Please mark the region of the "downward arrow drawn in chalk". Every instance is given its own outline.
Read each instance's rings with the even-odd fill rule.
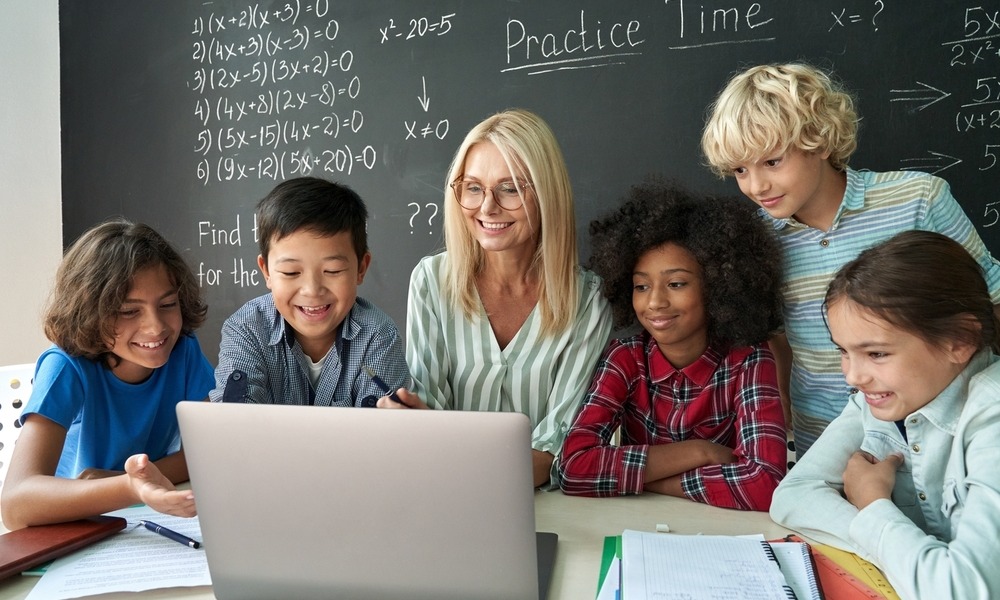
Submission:
[[[426,84],[425,77],[422,76],[423,96],[418,96],[418,100],[423,108],[424,112],[427,112],[429,107],[429,98],[426,91]]]

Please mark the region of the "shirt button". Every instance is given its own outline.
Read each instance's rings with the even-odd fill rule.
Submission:
[[[915,424],[919,421],[918,420],[915,416],[913,419],[912,417],[909,421],[910,424]]]
[[[915,453],[919,453],[920,451],[920,446],[917,444],[913,444],[911,447],[912,451]]]
[[[921,491],[918,495],[919,500],[924,501],[926,501],[926,494],[922,492]]]
[[[232,379],[235,381],[239,381],[242,377],[242,374],[238,372],[232,375]]]
[[[824,239],[820,241],[820,245],[825,248],[826,247],[829,245],[829,241],[826,239]]]

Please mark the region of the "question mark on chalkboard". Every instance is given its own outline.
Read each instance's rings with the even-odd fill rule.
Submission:
[[[410,206],[416,206],[416,211],[411,216],[409,220],[409,224],[411,229],[411,236],[413,233],[413,219],[419,214],[420,210],[420,206],[417,202],[412,202],[407,205]]]
[[[875,21],[876,17],[884,10],[884,4],[882,0],[876,0],[874,4],[878,7],[878,9],[873,16],[872,20],[875,31],[878,31],[878,27]]]
[[[429,204],[425,204],[425,207],[432,207],[434,210],[433,214],[428,218],[428,223],[429,227],[433,227],[432,221],[437,215],[439,210],[437,204],[431,203],[427,203]]]

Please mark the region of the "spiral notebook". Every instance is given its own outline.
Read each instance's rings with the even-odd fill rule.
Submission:
[[[824,596],[808,543],[789,541],[769,543],[788,585],[795,593],[797,600],[823,600]]]
[[[658,534],[626,530],[622,537],[622,567],[621,596],[623,600],[630,600],[663,597],[722,598],[732,599],[777,598],[797,599],[796,594],[788,583],[770,544],[762,539],[731,536]]]

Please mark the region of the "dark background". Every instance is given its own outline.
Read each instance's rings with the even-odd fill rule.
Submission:
[[[211,313],[199,336],[209,360],[216,360],[221,322],[245,301],[267,291],[257,270],[253,207],[277,182],[304,173],[338,180],[355,188],[368,203],[372,267],[359,293],[384,308],[403,329],[408,276],[419,258],[443,248],[441,204],[448,164],[468,129],[490,114],[507,107],[524,107],[539,113],[552,127],[564,150],[574,188],[582,259],[589,257],[588,222],[617,204],[629,186],[651,175],[670,176],[704,192],[739,194],[735,182],[716,179],[703,164],[698,143],[707,107],[731,73],[756,63],[804,60],[834,71],[858,97],[862,137],[850,166],[875,170],[918,169],[944,177],[995,255],[999,249],[996,155],[1000,155],[1000,2],[699,0],[478,2],[468,1],[204,1],[64,0],[60,2],[64,244],[98,221],[117,214],[153,225],[179,248],[202,282]]]

